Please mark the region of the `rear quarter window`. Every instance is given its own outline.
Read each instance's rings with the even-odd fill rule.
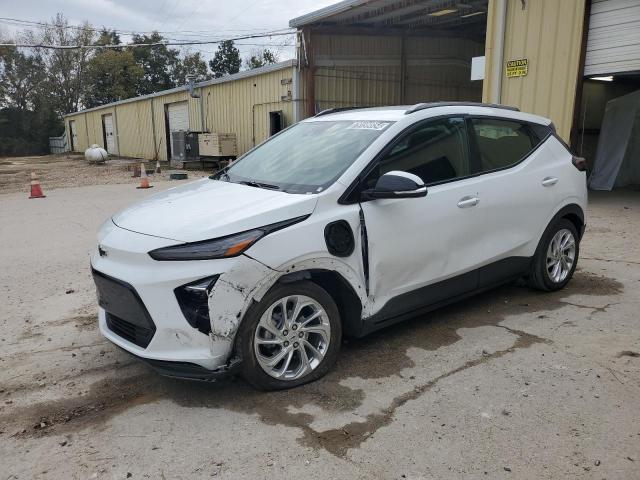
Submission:
[[[506,168],[518,163],[540,144],[541,140],[547,136],[548,132],[546,133],[541,130],[537,131],[530,124],[516,121],[487,118],[476,118],[471,120],[480,158],[480,171],[484,172]]]

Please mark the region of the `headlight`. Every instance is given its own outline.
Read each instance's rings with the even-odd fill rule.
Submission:
[[[305,220],[309,216],[307,215],[276,223],[255,229],[215,239],[189,243],[162,248],[150,251],[149,254],[154,260],[166,261],[202,260],[235,257],[241,254],[261,238],[268,234]]]
[[[251,230],[251,231],[207,241],[188,243],[181,245],[161,248],[148,252],[153,259],[166,261],[171,260],[175,261],[186,260],[200,260],[233,257],[239,255],[248,248],[266,233],[261,230]]]

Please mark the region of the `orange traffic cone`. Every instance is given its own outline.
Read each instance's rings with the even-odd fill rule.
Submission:
[[[38,198],[44,198],[46,197],[43,193],[38,179],[34,171],[32,171],[31,176],[31,194],[29,198],[31,199]]]
[[[141,176],[141,181],[140,186],[136,187],[139,189],[143,189],[152,188],[152,187],[149,183],[149,179],[148,179],[144,163],[141,163],[140,169],[141,173],[140,178]]]
[[[161,173],[161,169],[160,165],[159,160],[157,160],[156,165],[155,172],[156,174],[160,174]]]

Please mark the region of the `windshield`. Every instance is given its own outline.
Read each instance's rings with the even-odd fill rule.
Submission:
[[[318,193],[334,182],[357,158],[391,123],[375,121],[316,121],[299,123],[284,131],[248,153],[227,169],[217,174],[213,178],[239,183],[245,183],[256,187],[277,189],[292,193]]]

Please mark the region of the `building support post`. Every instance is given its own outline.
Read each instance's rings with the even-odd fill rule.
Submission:
[[[152,159],[156,161],[159,160],[158,155],[158,150],[156,130],[155,121],[155,116],[153,98],[150,99],[151,115],[152,134],[153,140],[154,158]]]
[[[569,143],[572,149],[581,156],[583,155],[582,148],[582,144],[579,150],[578,147],[579,134],[584,132],[584,125],[580,125],[580,113],[582,108],[584,77],[584,71],[586,55],[591,7],[591,0],[585,0],[583,22],[582,29],[583,27],[580,56],[576,84],[576,90],[573,109],[572,125],[570,132],[570,139]]]
[[[489,88],[484,89],[483,101],[491,103],[501,103],[502,95],[502,84],[504,57],[504,48],[506,24],[507,0],[489,0],[489,23],[487,27],[486,54],[488,62],[485,71],[485,77],[484,81]]]
[[[311,44],[311,34],[310,30],[302,30],[302,36],[303,48],[305,57],[306,69],[305,75],[306,89],[306,96],[307,110],[306,115],[310,117],[315,115],[316,111],[315,100],[315,70],[312,47]]]
[[[400,104],[404,105],[406,102],[406,38],[403,34],[401,37],[400,68]]]

